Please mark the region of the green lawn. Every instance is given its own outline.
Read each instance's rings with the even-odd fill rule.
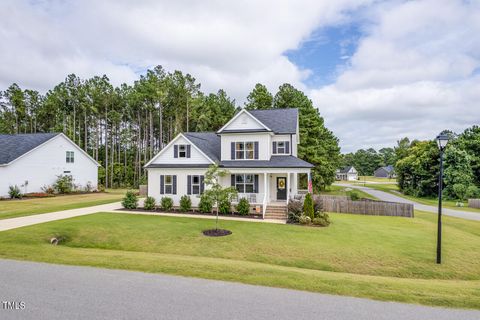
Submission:
[[[123,197],[126,191],[125,189],[110,189],[106,192],[100,193],[81,194],[73,195],[65,195],[47,198],[38,198],[15,200],[0,200],[0,219],[4,219],[18,217],[64,210],[87,207],[120,201]]]
[[[328,187],[324,191],[320,191],[319,194],[324,195],[330,195],[347,196],[349,192],[350,191],[346,191],[349,189],[356,192],[361,198],[365,198],[374,200],[378,200],[377,198],[371,195],[360,190],[341,186],[332,185]]]
[[[384,217],[341,214],[331,214],[333,224],[327,228],[312,228],[289,225],[233,221],[220,221],[221,227],[231,229],[234,233],[229,237],[211,238],[203,236],[201,231],[214,226],[213,220],[133,215],[118,213],[101,213],[31,226],[0,233],[0,258],[7,258],[165,273],[337,294],[431,305],[480,309],[480,222],[444,217],[444,265],[435,265],[436,222],[433,215],[416,211],[416,218]],[[66,243],[56,247],[47,243],[51,236],[66,236]]]

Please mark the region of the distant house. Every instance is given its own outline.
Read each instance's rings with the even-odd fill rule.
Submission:
[[[83,150],[62,133],[37,133],[32,134],[0,135],[0,197],[8,197],[9,186],[18,186],[22,193],[41,192],[43,186],[51,186],[56,180],[58,175],[72,175],[74,184],[81,188],[88,186],[92,189],[97,189],[98,173],[99,164]]]
[[[374,171],[374,175],[375,177],[384,178],[394,178],[396,177],[395,173],[394,168],[392,165],[388,165],[388,166],[381,167],[377,169]]]
[[[338,180],[351,181],[358,180],[358,173],[356,169],[352,166],[346,166],[346,167],[338,169],[337,168],[336,175],[336,179]]]

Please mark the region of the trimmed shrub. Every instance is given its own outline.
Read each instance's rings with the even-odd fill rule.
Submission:
[[[315,218],[314,217],[314,205],[312,197],[313,196],[309,193],[307,193],[303,204],[303,214],[311,219]]]
[[[295,200],[293,199],[289,201],[287,209],[288,209],[288,213],[287,222],[290,223],[298,223],[299,219],[303,212],[303,202],[300,200]]]
[[[237,212],[241,215],[248,215],[250,211],[250,205],[249,201],[245,198],[241,198],[236,206],[236,208]]]
[[[144,209],[147,210],[154,210],[155,208],[156,202],[154,197],[149,196],[145,199],[144,204]]]
[[[231,204],[230,200],[226,199],[221,201],[220,202],[218,208],[219,209],[219,213],[224,214],[230,214],[231,212]]]
[[[453,190],[454,196],[455,198],[461,201],[464,201],[466,197],[467,193],[467,186],[463,184],[454,184],[453,186]]]
[[[138,205],[138,198],[134,192],[130,190],[126,192],[126,194],[122,201],[122,206],[127,209],[136,209]]]
[[[303,225],[307,225],[311,223],[312,220],[311,219],[309,216],[302,215],[299,219],[299,223]]]
[[[355,191],[350,191],[346,194],[349,196],[350,200],[355,201],[361,200],[360,199],[360,198],[359,194]]]
[[[328,214],[326,213],[322,213],[317,216],[317,217],[312,220],[312,223],[315,225],[322,226],[326,227],[326,226],[330,225],[331,222]]]
[[[187,195],[183,195],[180,200],[180,211],[185,212],[187,212],[191,210],[192,203],[190,197]]]
[[[8,193],[10,198],[13,199],[21,199],[23,195],[22,194],[19,187],[17,185],[11,186],[13,185],[9,186],[9,190]]]
[[[160,208],[165,211],[170,211],[173,207],[173,199],[169,197],[162,197],[160,203]]]
[[[213,205],[211,200],[207,197],[203,195],[202,195],[200,199],[199,206],[199,211],[203,213],[211,213]]]
[[[53,186],[56,192],[60,194],[67,194],[72,192],[74,188],[73,179],[74,178],[70,175],[58,175],[56,181]]]
[[[318,195],[317,197],[313,197],[314,205],[314,217],[318,217],[319,215],[320,214],[324,212],[323,201]]]

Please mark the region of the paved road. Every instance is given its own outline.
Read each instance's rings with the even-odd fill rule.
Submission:
[[[361,190],[383,201],[397,202],[404,203],[408,203],[413,204],[415,209],[428,212],[437,213],[439,209],[435,206],[431,206],[418,203],[393,194],[378,190],[367,187],[349,184],[341,183],[334,183],[336,185],[344,187],[348,187]],[[443,208],[442,213],[446,215],[471,220],[475,220],[480,221],[480,213]]]
[[[279,319],[327,319],[332,320],[355,319],[359,320],[396,319],[423,320],[480,319],[480,311],[437,308],[406,304],[374,301],[365,299],[310,293],[306,292],[200,279],[96,268],[67,266],[7,260],[0,260],[0,301],[25,301],[25,310],[4,310],[0,304],[0,319],[7,319],[158,319]]]

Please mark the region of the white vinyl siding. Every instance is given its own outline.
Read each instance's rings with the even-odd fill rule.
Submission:
[[[159,156],[155,158],[152,164],[210,164],[211,162],[200,152],[192,145],[191,146],[190,158],[174,158],[174,145],[177,145],[177,149],[179,145],[185,145],[190,144],[186,139],[179,135],[174,142],[168,146],[166,150],[162,152]]]

